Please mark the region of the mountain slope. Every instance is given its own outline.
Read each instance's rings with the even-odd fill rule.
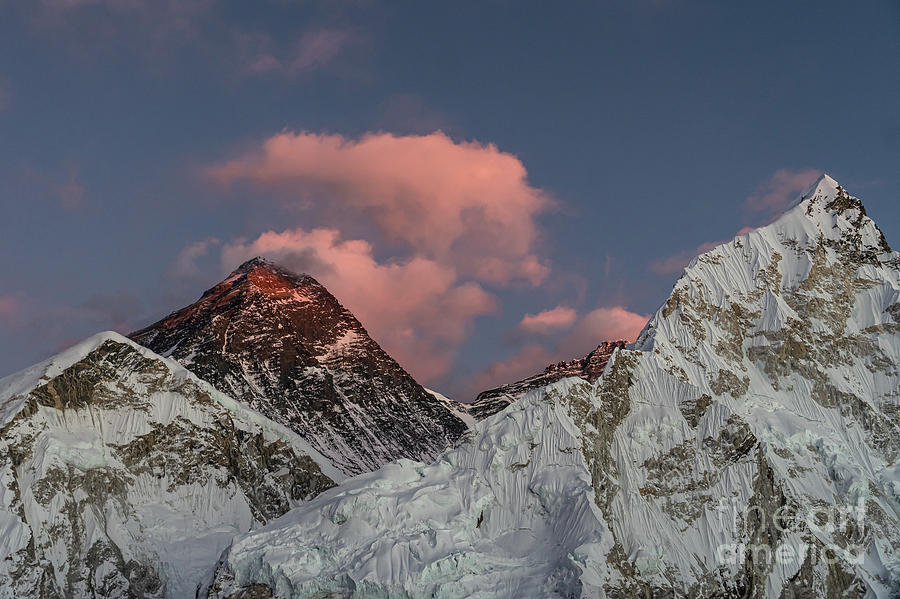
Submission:
[[[102,597],[171,598],[193,596],[200,580],[235,533],[244,532],[283,513],[332,486],[342,475],[294,434],[220,394],[174,362],[160,357],[115,333],[102,333],[30,369],[0,380],[0,582],[0,598]]]
[[[387,465],[377,472],[361,475],[323,494],[304,508],[295,510],[252,535],[238,538],[227,552],[211,591],[213,597],[228,597],[255,587],[263,597],[269,588],[279,597],[353,596],[358,597],[567,597],[577,586],[582,561],[602,565],[605,534],[602,518],[594,504],[590,477],[580,451],[581,436],[566,404],[552,399],[571,394],[586,396],[591,385],[571,378],[555,384],[547,397],[532,394],[508,412],[478,424],[460,445],[429,466],[404,459]]]
[[[372,470],[397,457],[431,460],[466,430],[467,426],[442,403],[424,389],[372,340],[357,319],[311,276],[299,276],[258,257],[240,266],[225,280],[203,294],[199,301],[130,336],[137,342],[174,359],[222,391],[297,432],[345,473],[352,474]]]
[[[829,177],[823,177],[779,220],[694,259],[632,349],[617,349],[595,384],[568,378],[533,392],[475,427],[460,445],[430,466],[403,462],[348,482],[255,532],[239,537],[222,558],[210,596],[221,597],[251,588],[279,596],[308,597],[327,592],[364,597],[760,597],[897,597],[900,589],[900,262],[860,203]]]
[[[625,348],[626,342],[621,341],[605,341],[583,358],[549,365],[541,373],[479,393],[475,401],[468,408],[468,413],[476,420],[482,420],[499,412],[531,391],[568,377],[579,377],[592,382],[598,379],[616,348]]]

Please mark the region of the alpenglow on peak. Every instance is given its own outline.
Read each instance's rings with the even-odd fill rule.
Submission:
[[[403,457],[429,461],[467,429],[448,404],[425,390],[371,338],[361,322],[322,285],[309,275],[298,275],[268,260],[257,257],[242,264],[220,283],[207,290],[198,301],[133,334],[131,338],[161,354],[172,357],[217,388],[301,435],[347,475],[376,469],[386,462]]]

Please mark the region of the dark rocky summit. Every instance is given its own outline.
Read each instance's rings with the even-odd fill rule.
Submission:
[[[222,282],[205,292],[195,303],[130,336],[134,340],[163,355],[171,356],[214,387],[300,434],[345,473],[354,474],[374,470],[386,462],[403,457],[429,462],[466,430],[466,425],[443,403],[425,390],[369,336],[363,326],[328,290],[309,275],[299,275],[257,257],[241,265]]]

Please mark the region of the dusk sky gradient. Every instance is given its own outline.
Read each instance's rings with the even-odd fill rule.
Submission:
[[[689,258],[746,229],[768,223],[824,170],[859,198],[894,246],[900,244],[900,1],[735,3],[656,0],[577,2],[230,2],[211,0],[0,0],[0,359],[0,376],[23,368],[99,330],[133,331],[193,301],[242,261],[260,253],[315,276],[360,318],[378,342],[426,386],[467,401],[479,390],[535,372],[551,361],[582,356],[603,340],[634,336],[665,298]]]

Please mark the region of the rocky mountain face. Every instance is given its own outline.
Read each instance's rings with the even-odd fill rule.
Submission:
[[[173,361],[161,357],[115,333],[102,333],[32,368],[0,381],[0,598],[190,598],[233,537],[285,513],[340,481],[343,476],[293,432],[256,414],[211,387]]]
[[[431,465],[404,460],[346,482],[260,529],[236,538],[221,560],[209,588],[208,597],[496,597],[887,598],[900,596],[900,254],[893,252],[859,201],[826,175],[777,222],[736,238],[693,260],[633,347],[614,350],[602,375],[594,383],[567,378],[534,391],[480,423]]]
[[[342,471],[350,475],[373,470],[400,456],[429,462],[468,429],[445,403],[426,391],[372,339],[357,319],[311,276],[295,274],[258,257],[243,264],[225,280],[203,294],[199,301],[130,336],[159,354],[170,356],[219,390],[300,434]]]
[[[601,375],[614,351],[625,347],[625,341],[605,341],[583,358],[560,362],[547,366],[541,373],[479,393],[474,402],[468,406],[468,413],[478,422],[503,410],[512,403],[532,391],[567,377],[579,377],[592,382],[596,381]]]

